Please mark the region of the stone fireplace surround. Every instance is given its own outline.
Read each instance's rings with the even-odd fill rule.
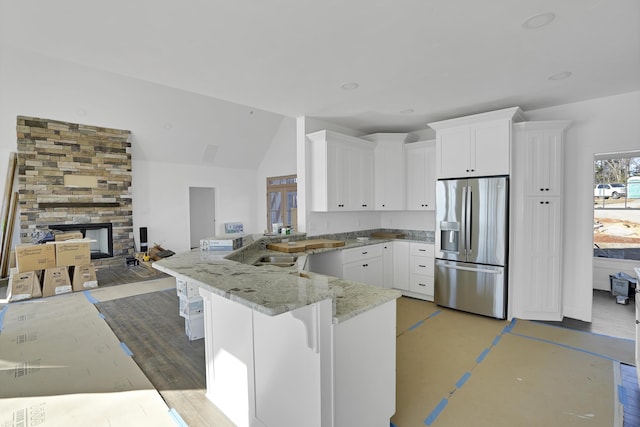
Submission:
[[[135,253],[131,199],[131,131],[112,129],[31,117],[18,116],[17,123],[19,215],[21,242],[30,242],[32,233],[56,224],[95,224],[108,223],[112,225],[113,247],[113,257],[123,257]],[[71,174],[96,184],[87,186],[65,186],[65,175]]]

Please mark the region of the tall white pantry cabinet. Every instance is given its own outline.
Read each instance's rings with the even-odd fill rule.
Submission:
[[[563,175],[562,170],[564,151],[564,133],[570,124],[570,121],[537,121],[517,123],[513,125],[513,165],[511,178],[512,194],[511,236],[512,249],[510,282],[511,286],[511,315],[518,318],[540,320],[562,320],[562,245],[563,223]]]

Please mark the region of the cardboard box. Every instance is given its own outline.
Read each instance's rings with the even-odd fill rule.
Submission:
[[[95,267],[92,265],[83,265],[81,266],[74,266],[73,270],[72,287],[74,292],[83,291],[89,289],[97,288],[98,284]]]
[[[40,280],[37,272],[33,271],[24,272],[20,273],[16,271],[11,274],[9,279],[6,298],[8,302],[19,301],[34,298],[42,297],[42,293],[40,285]]]
[[[91,261],[90,250],[90,241],[76,240],[70,240],[66,241],[54,243],[56,255],[56,266],[61,267],[89,265]]]
[[[185,318],[185,332],[189,340],[191,341],[204,338],[204,314],[197,315]]]
[[[637,283],[637,279],[623,272],[620,272],[610,276],[610,287],[612,295],[617,296],[630,297],[634,295]]]
[[[42,291],[43,297],[45,297],[67,293],[72,291],[71,281],[70,280],[67,267],[57,267],[46,269],[44,272],[43,287]]]
[[[16,265],[18,272],[36,271],[54,267],[56,266],[56,253],[55,248],[51,245],[44,244],[40,245],[26,244],[17,245],[15,249],[16,257]]]
[[[179,302],[179,315],[184,318],[188,318],[195,315],[203,314],[204,311],[203,306],[203,297],[185,298],[180,297]]]
[[[77,240],[79,239],[83,239],[84,236],[83,236],[81,231],[68,231],[70,232],[57,233],[54,235],[55,239],[55,241],[63,241],[75,239]]]

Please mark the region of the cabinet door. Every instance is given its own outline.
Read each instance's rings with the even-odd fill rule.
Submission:
[[[409,278],[410,270],[410,246],[409,242],[393,241],[394,259],[394,289],[409,290],[410,276]]]
[[[385,288],[393,288],[394,278],[394,265],[393,246],[393,242],[382,244],[383,248],[382,254],[383,272],[383,282],[382,286]]]
[[[353,167],[351,170],[351,198],[353,210],[374,210],[374,153],[372,149],[360,149],[352,148]]]
[[[351,192],[348,185],[351,180],[351,150],[342,144],[334,142],[327,142],[327,149],[327,209],[329,211],[344,211],[349,210]]]
[[[343,264],[343,279],[367,284],[379,287],[383,287],[383,261],[381,257],[377,257]]]
[[[437,173],[437,178],[458,178],[468,176],[470,167],[470,160],[471,140],[469,126],[448,129],[438,132],[436,141],[437,159],[438,166]]]
[[[405,210],[405,166],[403,146],[403,141],[379,141],[375,149],[374,156],[374,176],[375,210]]]
[[[523,228],[523,240],[524,244],[520,245],[521,251],[518,257],[521,261],[519,267],[518,282],[514,284],[521,313],[513,314],[528,319],[551,320],[561,320],[561,298],[562,294],[561,281],[561,244],[562,224],[561,202],[559,197],[527,197],[524,201],[524,222],[528,226]]]
[[[362,263],[362,282],[367,284],[379,287],[384,287],[383,276],[383,260],[381,257],[377,257],[366,260]]]
[[[436,181],[435,176],[435,144],[432,140],[428,142],[419,142],[405,145],[405,161],[407,169],[406,175],[407,175],[406,187],[407,191],[406,200],[406,204],[407,210],[435,210],[435,185]]]
[[[468,176],[477,176],[508,175],[510,171],[510,137],[511,133],[510,129],[511,123],[509,120],[498,120],[479,124],[471,126],[470,163]]]
[[[525,133],[521,141],[517,141],[522,147],[526,154],[526,161],[524,162],[525,172],[525,191],[527,195],[557,196],[561,194],[561,177],[563,154],[562,133],[557,131],[540,131]]]

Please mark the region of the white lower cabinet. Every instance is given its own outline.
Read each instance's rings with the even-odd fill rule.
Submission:
[[[410,275],[410,243],[403,241],[395,241],[393,244],[394,266],[394,273],[393,277],[394,283],[394,288],[404,291],[409,291]]]
[[[389,420],[395,412],[396,388],[396,300],[390,301],[356,316],[336,324],[332,323],[332,301],[328,299],[275,316],[270,316],[201,288],[205,311],[205,357],[207,397],[238,427],[270,427],[293,426],[326,427],[361,426],[389,426]]]
[[[433,301],[434,293],[434,244],[402,241],[393,241],[393,287],[402,291],[404,295],[429,301]]]
[[[412,293],[419,294],[414,296],[428,300],[433,302],[434,296],[434,244],[410,243],[410,270],[411,268],[409,289]]]
[[[364,283],[380,287],[383,287],[383,244],[369,245],[357,248],[342,250],[342,279]]]

